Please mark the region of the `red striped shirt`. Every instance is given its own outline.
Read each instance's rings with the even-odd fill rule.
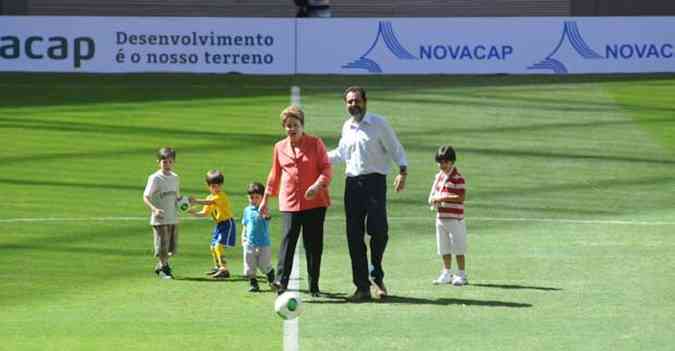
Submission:
[[[436,195],[447,196],[453,194],[463,196],[465,195],[465,180],[456,167],[453,167],[448,175],[441,170],[435,177],[430,196]],[[464,219],[464,203],[451,203],[445,202],[438,206],[437,218],[441,218]]]

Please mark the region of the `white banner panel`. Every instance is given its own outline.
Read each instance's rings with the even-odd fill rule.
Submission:
[[[125,73],[130,72],[165,72],[275,74],[532,74],[675,72],[675,17],[609,17],[429,18],[332,18],[310,19],[132,17],[0,17],[0,71]]]
[[[519,18],[399,18],[377,19],[303,19],[298,24],[298,73],[323,74],[485,74],[507,73],[514,74],[648,72],[675,72],[675,17],[605,17],[599,18],[525,17]]]
[[[125,72],[175,72],[218,73],[237,72],[249,74],[291,74],[295,72],[294,33],[295,19],[219,18],[121,17],[15,17],[0,17],[0,71],[120,73]]]

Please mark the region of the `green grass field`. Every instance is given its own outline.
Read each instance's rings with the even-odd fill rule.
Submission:
[[[163,75],[97,76],[16,74],[0,75],[0,350],[282,350],[283,323],[273,312],[274,293],[249,294],[242,270],[240,247],[227,254],[236,276],[225,282],[208,280],[202,273],[210,266],[209,245],[211,222],[191,219],[180,224],[180,254],[171,260],[178,280],[160,282],[152,272],[151,234],[141,197],[147,176],[156,169],[155,149],[167,145],[175,146],[182,193],[205,195],[204,173],[214,167],[226,171],[225,191],[229,194],[238,217],[246,204],[245,189],[249,181],[266,179],[273,143],[284,136],[277,115],[289,102],[289,86],[301,86],[307,132],[323,137],[329,149],[336,146],[344,115],[341,91],[354,83],[369,89],[369,110],[387,116],[408,152],[411,176],[403,193],[389,192],[390,240],[385,258],[386,282],[392,296],[382,303],[348,304],[338,297],[353,290],[343,222],[343,167],[336,167],[331,192],[334,204],[328,211],[321,288],[335,297],[312,299],[301,281],[306,310],[299,321],[301,350],[671,350],[675,307],[675,241],[675,76],[538,76],[274,77]],[[425,201],[436,168],[432,153],[443,142],[456,147],[459,167],[468,182],[466,209],[470,250],[467,258],[469,287],[432,286],[441,266],[435,251],[433,216]],[[280,222],[273,221],[273,246],[278,246]]]

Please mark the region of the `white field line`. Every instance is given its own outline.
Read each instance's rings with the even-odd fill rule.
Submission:
[[[636,220],[638,221],[628,220],[591,220],[575,219],[553,218],[510,218],[488,217],[478,217],[474,218],[467,218],[467,221],[490,221],[513,222],[533,222],[567,224],[591,224],[614,225],[628,225],[651,226],[670,226],[675,225],[675,222],[661,221],[644,221]]]
[[[517,217],[467,217],[466,222],[518,222],[541,223],[574,224],[607,225],[659,226],[674,226],[675,222],[669,221],[616,220],[588,220],[568,218],[539,218]],[[120,222],[149,221],[149,217],[108,216],[110,217],[60,217],[24,218],[0,218],[0,223],[30,223],[53,222]],[[426,217],[395,217],[389,216],[388,220],[392,221],[411,222],[423,222],[427,221],[433,223],[434,219],[433,215]],[[326,218],[328,222],[339,221],[343,221],[344,217],[335,216]],[[205,220],[209,219],[185,217],[180,221]]]
[[[52,222],[108,222],[143,221],[149,221],[149,217],[113,216],[107,217],[54,217],[32,218],[14,218],[0,219],[0,223],[29,223]],[[181,218],[181,221],[202,220],[209,220],[204,218],[193,218],[187,217],[185,218]]]
[[[284,320],[283,325],[283,351],[299,351],[299,317],[292,320]],[[293,258],[293,266],[287,288],[298,300],[300,299],[299,286],[299,250],[301,249],[300,240],[298,240]],[[296,86],[292,86],[291,89],[290,99],[291,104],[300,105],[300,87]]]
[[[295,318],[295,319],[283,321],[283,351],[299,351],[299,318]],[[298,251],[302,249],[300,244],[301,240],[298,241],[293,259],[293,266],[288,285],[288,291],[294,295],[300,301],[299,282],[299,272],[300,272]]]

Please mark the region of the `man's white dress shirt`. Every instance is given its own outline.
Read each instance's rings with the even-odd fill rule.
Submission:
[[[375,173],[386,175],[389,170],[389,160],[393,161],[400,166],[408,166],[406,154],[393,129],[383,117],[368,112],[360,122],[356,122],[353,118],[349,118],[343,125],[341,137],[338,147],[327,153],[332,164],[346,162],[345,174],[349,177]]]

